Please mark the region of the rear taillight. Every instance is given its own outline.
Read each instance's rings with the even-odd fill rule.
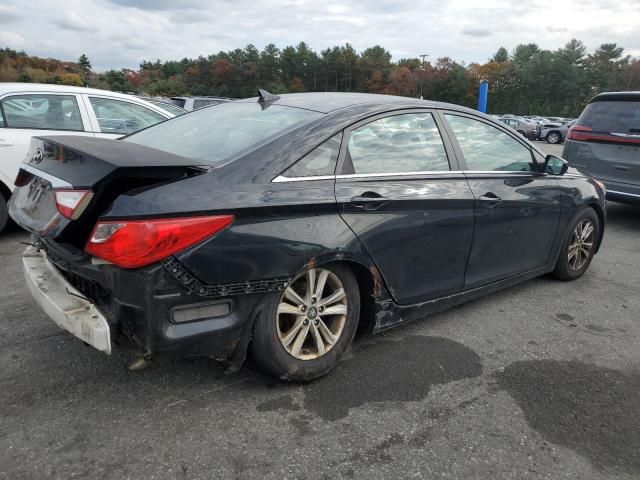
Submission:
[[[593,136],[588,132],[592,132],[592,128],[584,126],[578,125],[574,125],[568,129],[566,138],[570,140],[588,140]]]
[[[165,219],[129,220],[102,222],[97,223],[85,248],[85,252],[124,268],[138,268],[168,257],[217,233],[231,225],[234,219],[233,215],[222,215]]]
[[[636,138],[635,135],[616,133],[593,132],[592,128],[579,125],[574,125],[569,130],[567,134],[567,139],[571,140],[590,141],[605,143],[628,144],[636,144],[640,143],[640,138]]]
[[[58,190],[54,190],[57,211],[63,216],[69,219],[77,219],[81,214],[91,198],[92,194],[91,190],[71,190],[62,189]]]

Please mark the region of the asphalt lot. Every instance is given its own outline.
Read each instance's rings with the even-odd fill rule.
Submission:
[[[309,385],[284,385],[262,375],[251,366],[227,376],[217,364],[206,359],[159,362],[144,372],[128,372],[125,356],[117,352],[111,358],[84,345],[56,327],[32,302],[23,282],[19,258],[27,235],[14,228],[0,240],[0,479],[89,478],[112,479],[253,478],[524,478],[575,479],[640,477],[640,261],[640,208],[610,203],[604,244],[583,279],[569,283],[540,278],[382,335],[360,338],[345,361],[330,375]]]

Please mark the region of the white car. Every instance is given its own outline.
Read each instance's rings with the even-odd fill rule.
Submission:
[[[174,114],[158,106],[133,96],[97,89],[59,85],[24,83],[0,83],[0,233],[8,221],[7,202],[14,188],[14,182],[20,165],[27,154],[31,136],[70,135],[68,134],[109,138],[117,138],[173,117]]]

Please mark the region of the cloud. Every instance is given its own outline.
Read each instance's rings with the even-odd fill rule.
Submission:
[[[126,7],[131,7],[143,10],[155,11],[180,10],[192,7],[204,7],[210,3],[203,0],[184,0],[180,1],[170,0],[107,0],[111,3]]]
[[[462,29],[462,34],[469,36],[476,37],[488,37],[492,35],[492,32],[488,29],[481,28],[477,27],[467,27]]]
[[[6,24],[11,23],[20,18],[21,16],[18,9],[10,6],[0,5],[0,24]]]
[[[96,30],[95,26],[97,22],[84,19],[74,12],[66,11],[63,17],[53,18],[52,23],[60,28],[77,32],[90,32]]]
[[[6,31],[0,31],[0,45],[7,46],[15,49],[19,49],[24,48],[25,44],[25,39],[21,36],[15,33]]]
[[[431,60],[447,56],[466,63],[486,61],[501,45],[511,49],[520,43],[537,43],[541,48],[557,49],[575,36],[592,49],[605,42],[616,42],[629,51],[640,51],[640,37],[635,26],[640,24],[640,3],[636,0],[618,0],[619,8],[609,8],[612,0],[593,1],[585,6],[585,0],[566,0],[554,5],[554,16],[540,16],[540,10],[549,4],[542,0],[531,0],[527,3],[504,0],[483,0],[481,7],[476,0],[365,0],[359,3],[335,0],[270,0],[268,7],[262,7],[252,0],[65,0],[61,9],[59,0],[29,0],[28,12],[24,5],[27,0],[0,0],[0,24],[10,17],[12,23],[0,39],[0,47],[10,43],[34,55],[72,60],[85,53],[94,65],[106,68],[137,68],[142,60],[174,60],[204,56],[253,44],[260,49],[271,42],[281,48],[304,41],[318,53],[323,49],[348,42],[358,51],[377,44],[387,48],[396,60],[428,53]]]

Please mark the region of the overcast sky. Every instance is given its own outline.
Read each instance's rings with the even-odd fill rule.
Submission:
[[[510,50],[518,43],[536,42],[543,48],[557,49],[573,37],[583,41],[591,51],[604,42],[616,42],[630,54],[640,57],[640,0],[518,0],[372,0],[357,2],[345,0],[272,0],[263,4],[248,0],[2,0],[0,7],[0,45],[24,50],[33,55],[72,60],[86,52],[96,69],[128,67],[137,68],[141,60],[192,58],[244,46],[251,42],[260,49],[270,42],[282,47],[304,40],[319,53],[324,48],[349,42],[358,50],[378,44],[390,50],[394,59],[429,54],[431,58],[449,56],[460,62],[485,62],[501,44]]]

